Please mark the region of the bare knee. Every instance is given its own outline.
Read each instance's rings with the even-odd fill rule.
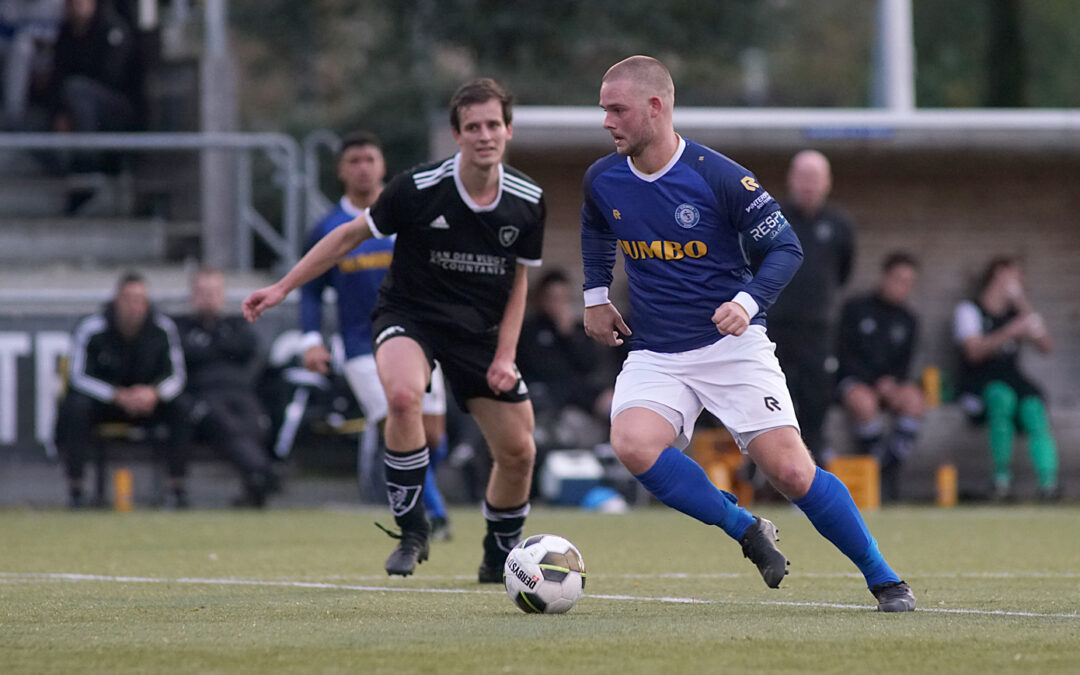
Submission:
[[[774,478],[770,478],[773,485],[786,496],[790,499],[798,499],[806,495],[810,488],[816,473],[816,466],[811,462],[804,463],[801,462],[783,466],[778,470]]]
[[[878,413],[879,407],[878,397],[870,387],[860,383],[853,386],[844,394],[843,401],[844,406],[856,423],[865,423],[869,421]]]
[[[647,471],[655,462],[663,450],[674,443],[674,431],[665,419],[657,417],[663,424],[643,423],[639,420],[625,419],[620,415],[614,421],[611,431],[611,445],[620,462],[633,474],[638,475]]]
[[[925,409],[925,400],[922,391],[914,385],[909,384],[902,387],[898,393],[897,400],[897,412],[910,417],[920,418],[924,415]]]
[[[492,460],[503,471],[516,474],[531,474],[535,463],[536,451],[535,445],[531,433],[522,435],[509,440],[498,448],[492,448]]]
[[[802,498],[808,492],[816,474],[817,468],[806,447],[793,427],[786,427],[764,433],[753,440],[748,449],[749,454],[773,486],[791,500]]]
[[[415,417],[419,418],[422,413],[422,401],[423,393],[408,386],[391,386],[386,389],[387,404],[389,416],[400,419]]]

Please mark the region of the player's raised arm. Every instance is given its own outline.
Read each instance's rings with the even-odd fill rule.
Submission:
[[[366,215],[362,214],[353,220],[333,230],[320,240],[276,283],[253,292],[242,302],[242,310],[246,319],[251,322],[257,320],[265,310],[277,305],[293,290],[324,273],[358,245],[372,236],[372,232],[367,222]]]

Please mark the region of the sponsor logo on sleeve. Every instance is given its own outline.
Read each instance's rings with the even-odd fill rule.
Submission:
[[[750,213],[755,210],[761,209],[764,205],[772,200],[771,194],[766,191],[754,199],[745,209],[745,213]]]
[[[755,242],[765,240],[772,240],[788,227],[788,223],[783,215],[781,211],[774,211],[750,230],[749,234]]]
[[[753,177],[749,176],[745,176],[739,181],[747,191],[753,192],[757,191],[761,187]]]

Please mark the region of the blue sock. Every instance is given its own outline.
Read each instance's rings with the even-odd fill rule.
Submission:
[[[435,479],[435,475],[438,465],[447,453],[447,445],[445,436],[438,448],[429,455],[429,465],[425,480],[423,499],[424,505],[430,517],[447,518],[447,513],[444,501]]]
[[[711,483],[703,469],[694,461],[674,447],[669,447],[663,451],[652,467],[636,477],[656,498],[666,505],[710,525],[717,525],[736,541],[740,541],[755,517],[750,512],[736,505],[737,499],[734,495],[718,489]]]
[[[851,497],[849,490],[836,476],[818,467],[810,489],[805,496],[792,502],[803,511],[820,534],[830,541],[855,564],[864,576],[869,588],[882,583],[900,581],[898,577],[885,561]]]

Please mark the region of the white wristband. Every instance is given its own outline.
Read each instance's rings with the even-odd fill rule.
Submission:
[[[312,347],[324,344],[323,343],[322,334],[317,331],[310,331],[303,334],[298,344],[301,352],[305,352]]]
[[[608,287],[595,287],[584,291],[584,304],[586,308],[610,303],[608,295],[609,291]]]
[[[732,301],[742,306],[747,312],[749,319],[753,319],[759,311],[759,305],[750,294],[744,291],[740,291],[732,300]]]

